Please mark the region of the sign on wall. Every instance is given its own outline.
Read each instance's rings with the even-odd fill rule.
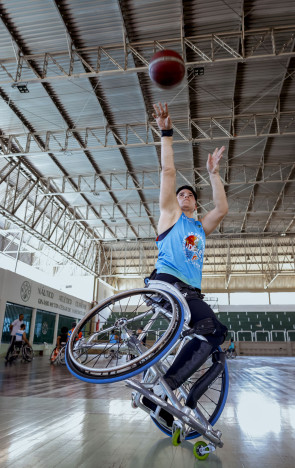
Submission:
[[[21,304],[35,308],[57,313],[61,313],[67,316],[76,317],[78,318],[84,316],[89,309],[89,303],[80,299],[44,285],[28,279],[7,270],[0,269],[0,292],[3,301]]]

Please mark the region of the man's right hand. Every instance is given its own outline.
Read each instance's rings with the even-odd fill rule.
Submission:
[[[169,115],[168,106],[166,102],[164,105],[164,109],[161,103],[159,101],[158,105],[154,104],[153,106],[156,113],[152,114],[156,121],[160,130],[167,130],[172,129],[172,123],[171,119]]]

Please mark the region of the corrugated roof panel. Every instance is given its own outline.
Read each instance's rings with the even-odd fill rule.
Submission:
[[[294,24],[295,18],[295,3],[291,0],[285,0],[278,2],[275,0],[261,0],[253,2],[250,0],[245,0],[244,5],[246,24],[249,29],[266,27],[283,26]]]
[[[10,0],[9,2],[5,2],[4,11],[9,21],[12,25],[14,34],[24,43],[25,50],[31,53],[50,52],[61,50],[66,50],[68,47],[65,29],[62,23],[59,19],[53,2],[45,2],[41,0],[28,0],[20,2],[16,0]]]
[[[209,34],[230,31],[239,31],[242,13],[243,1],[239,0],[233,0],[229,2],[222,2],[214,0],[209,0],[205,2],[201,0],[198,0],[193,2],[187,1],[183,1],[184,9],[184,16],[186,37],[203,34]]]
[[[123,37],[121,19],[118,9],[117,1],[113,0],[100,0],[99,2],[96,0],[86,0],[82,2],[79,0],[67,0],[63,2],[63,6],[74,27],[74,33],[78,40],[81,41],[89,47],[93,46],[111,44],[122,42]]]

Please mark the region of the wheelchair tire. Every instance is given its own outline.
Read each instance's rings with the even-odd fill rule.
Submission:
[[[65,346],[60,350],[58,358],[58,363],[64,365],[65,365]]]
[[[54,364],[55,363],[58,356],[58,354],[57,347],[55,347],[52,351],[49,359],[50,363],[50,364]]]
[[[19,352],[17,352],[17,350],[15,346],[14,347],[11,351],[10,351],[8,355],[7,362],[11,364],[13,361],[17,360],[17,359],[19,356]]]
[[[22,356],[25,361],[30,362],[31,362],[34,356],[34,354],[33,350],[30,346],[26,345],[24,345],[22,349]]]
[[[173,346],[181,332],[184,321],[183,307],[179,300],[170,293],[154,289],[142,288],[119,293],[103,301],[93,308],[78,324],[72,333],[66,349],[66,364],[71,373],[76,377],[84,381],[92,383],[108,383],[123,380],[136,375],[156,363]],[[81,331],[84,338],[83,347],[88,356],[83,364],[81,359],[75,359],[74,346],[75,340]],[[109,335],[115,333],[120,335],[122,332],[129,337],[118,344],[109,343]],[[91,332],[91,321],[96,315],[99,319],[102,327],[99,331]],[[140,340],[134,336],[133,332],[140,328],[144,328],[144,335]],[[107,357],[116,345],[117,357]],[[146,345],[141,344],[148,331]],[[161,326],[161,334],[158,330],[157,326]]]
[[[198,403],[198,406],[208,421],[213,426],[217,422],[222,412],[226,402],[228,393],[229,379],[227,364],[225,361],[225,367],[223,371],[211,385],[209,389],[203,394]],[[195,373],[184,385],[188,392],[195,382],[210,365],[207,361],[202,368]],[[173,436],[172,430],[161,424],[151,416],[151,418],[158,428],[167,435],[171,437]],[[186,440],[194,439],[202,435],[193,429],[186,437]],[[221,348],[219,348],[220,352]]]

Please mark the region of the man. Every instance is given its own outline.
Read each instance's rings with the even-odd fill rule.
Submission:
[[[30,343],[27,338],[25,330],[26,326],[24,323],[20,326],[20,329],[16,331],[16,333],[15,338],[16,336],[15,342],[16,346],[21,347],[22,342],[26,343],[31,349],[32,347]]]
[[[76,322],[72,322],[72,327],[68,332],[68,341],[72,333],[76,327],[77,323],[76,325]],[[76,342],[79,339],[81,339],[83,335],[81,331],[80,331],[77,337],[76,338]]]
[[[14,346],[17,351],[18,355],[20,353],[22,342],[26,343],[31,349],[32,347],[28,340],[26,336],[26,332],[25,331],[26,326],[24,323],[20,326],[19,330],[16,331],[15,337]],[[6,359],[5,366],[7,366],[9,362],[11,364],[14,358],[14,357],[11,356],[9,359],[9,356],[7,361]]]
[[[207,359],[210,354],[224,341],[227,330],[216,318],[210,307],[202,300],[201,289],[202,269],[206,237],[214,231],[228,211],[228,205],[223,185],[219,175],[219,163],[225,148],[216,148],[212,155],[208,155],[207,166],[213,194],[214,209],[209,212],[199,221],[194,220],[194,213],[197,208],[197,196],[193,188],[187,185],[180,187],[176,192],[176,171],[174,162],[172,122],[168,112],[167,104],[163,107],[161,103],[154,105],[155,114],[153,115],[161,132],[161,162],[162,166],[160,190],[160,213],[157,243],[159,251],[158,260],[156,264],[156,275],[152,278],[177,285],[186,298],[191,312],[191,318],[190,327],[194,327],[199,322],[205,319],[210,325],[206,335],[207,341],[202,341],[197,338],[190,340],[184,347],[164,376],[166,381],[173,391],[183,384]],[[200,398],[200,387],[196,381],[189,394],[186,404],[193,408],[196,404],[196,398]],[[203,384],[202,393],[206,390]]]
[[[57,337],[57,342],[56,346],[58,353],[62,347],[66,345],[68,338],[68,329],[66,326],[62,326],[64,327],[61,327],[61,332]]]
[[[14,344],[16,340],[16,333],[20,328],[23,323],[24,316],[23,314],[19,314],[19,318],[15,320],[11,323],[9,329],[10,327],[11,337],[10,344],[7,351],[5,358],[6,362],[8,359],[9,353],[11,352],[14,346]]]

